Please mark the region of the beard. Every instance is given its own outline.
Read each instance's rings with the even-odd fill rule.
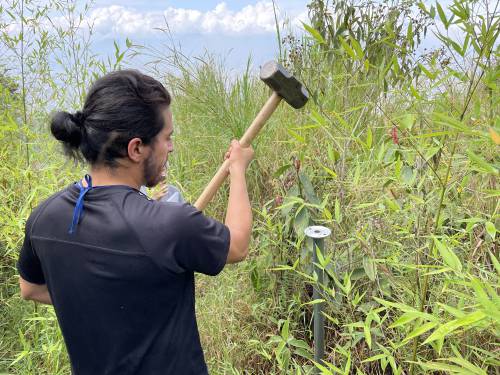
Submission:
[[[165,170],[166,164],[155,163],[154,159],[151,154],[146,160],[144,164],[143,170],[143,174],[145,182],[145,187],[151,188],[157,185],[164,180],[166,175]]]

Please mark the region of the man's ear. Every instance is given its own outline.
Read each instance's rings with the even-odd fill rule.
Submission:
[[[129,141],[128,146],[128,156],[130,160],[134,162],[139,163],[144,159],[147,157],[147,147],[142,141],[140,138],[134,138]]]

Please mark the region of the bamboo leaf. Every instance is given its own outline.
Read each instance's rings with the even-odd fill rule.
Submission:
[[[363,267],[365,271],[366,274],[370,280],[371,281],[375,281],[376,277],[377,269],[375,263],[372,258],[371,258],[367,256],[363,257]]]
[[[372,345],[372,340],[371,335],[370,326],[365,324],[363,327],[364,334],[365,340],[369,348],[371,349]]]
[[[290,320],[286,319],[283,324],[281,331],[281,334],[282,338],[286,341],[288,339],[289,333],[289,321]]]
[[[345,52],[351,57],[356,60],[357,58],[356,54],[354,51],[344,39],[340,36],[338,38]]]
[[[350,38],[351,44],[355,51],[357,56],[357,59],[360,60],[362,59],[364,54],[362,49],[359,43],[355,38],[351,37]]]
[[[474,153],[468,149],[467,153],[470,160],[474,169],[480,172],[497,175],[498,174],[498,170],[493,166],[487,162],[482,158]]]
[[[387,355],[383,353],[373,356],[368,358],[362,361],[361,362],[361,363],[372,362],[377,360],[382,359],[387,357]]]
[[[458,272],[462,271],[462,265],[459,259],[453,251],[453,250],[449,249],[448,246],[439,241],[436,237],[433,237],[434,243],[438,250],[446,265],[447,265],[454,270]]]
[[[436,5],[439,17],[445,28],[447,30],[449,26],[448,21],[443,9],[439,3],[440,2],[436,2]]]
[[[295,347],[300,348],[307,350],[309,350],[311,349],[309,345],[303,340],[300,340],[292,338],[287,342],[291,345]]]
[[[289,134],[299,142],[302,143],[306,143],[306,142],[305,138],[296,132],[289,128],[288,127],[287,131]]]
[[[403,341],[403,343],[406,343],[412,339],[421,335],[433,328],[439,323],[436,322],[429,322],[419,326],[407,335]]]
[[[433,73],[428,70],[425,66],[419,63],[418,65],[422,71],[430,80],[434,80],[436,78],[437,74],[436,72]]]
[[[342,221],[342,217],[340,209],[340,203],[338,199],[339,198],[336,198],[335,203],[334,211],[335,215],[335,219],[337,223],[340,223]]]
[[[433,113],[433,118],[436,123],[441,124],[454,129],[459,130],[465,133],[470,134],[472,133],[470,129],[462,122],[458,120],[452,118],[442,113]]]
[[[495,239],[497,230],[496,230],[495,226],[492,222],[488,221],[485,224],[485,228],[487,232],[493,240],[494,241]]]
[[[490,257],[493,263],[498,275],[500,276],[500,263],[496,258],[490,251],[489,253]]]
[[[337,174],[334,171],[327,167],[323,165],[322,166],[322,167],[328,174],[334,178],[337,178]]]
[[[370,149],[372,145],[373,137],[372,131],[370,127],[368,127],[367,130],[366,145],[368,149]]]
[[[443,371],[446,373],[453,373],[464,374],[462,368],[458,366],[446,364],[444,363],[434,362],[430,361],[432,362],[423,363],[419,362],[418,364],[425,369],[427,369]]]
[[[315,29],[309,25],[303,22],[302,23],[302,24],[306,31],[315,39],[318,44],[325,44],[325,41],[323,37],[319,32],[319,31]]]
[[[441,339],[450,334],[454,331],[462,327],[466,327],[475,323],[485,318],[486,314],[481,311],[476,311],[461,318],[455,319],[451,321],[441,325],[422,343],[425,344]]]
[[[319,205],[320,203],[319,199],[318,199],[313,186],[310,179],[306,173],[300,172],[299,174],[299,178],[303,188],[303,191],[308,202]]]
[[[487,375],[487,373],[482,369],[474,365],[468,361],[463,358],[459,357],[451,357],[450,358],[446,358],[442,359],[447,361],[455,363],[459,365],[461,365],[464,370],[468,370],[467,373],[469,372],[473,374],[480,375]]]
[[[389,328],[395,328],[401,326],[403,326],[417,318],[421,317],[421,313],[417,312],[407,312],[403,314],[398,319],[389,326]]]

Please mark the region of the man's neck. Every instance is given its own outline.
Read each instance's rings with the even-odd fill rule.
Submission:
[[[137,172],[132,168],[128,168],[118,167],[114,168],[104,167],[91,167],[90,174],[92,178],[92,185],[95,186],[120,185],[126,185],[139,190],[142,184],[143,184]],[[85,182],[83,178],[82,183]]]

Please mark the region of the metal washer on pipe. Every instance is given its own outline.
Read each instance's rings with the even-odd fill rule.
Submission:
[[[327,237],[331,234],[331,230],[329,228],[322,226],[310,226],[306,228],[304,232],[307,237],[319,239]]]

